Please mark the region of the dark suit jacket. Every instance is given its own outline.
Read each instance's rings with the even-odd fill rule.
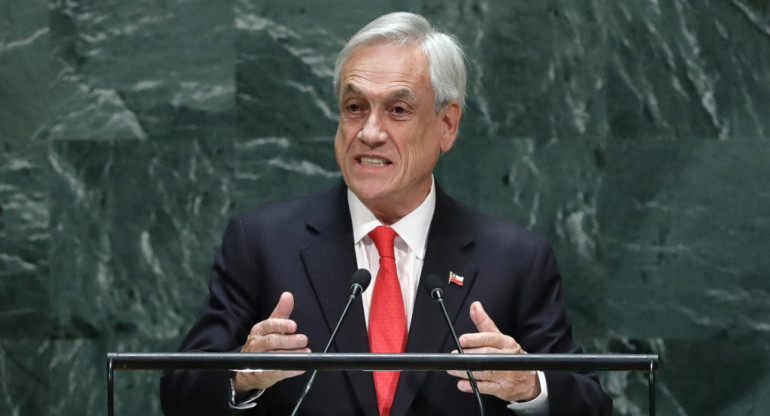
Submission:
[[[308,335],[311,351],[322,352],[349,296],[350,277],[357,268],[345,185],[341,184],[322,194],[264,207],[233,217],[215,258],[208,296],[201,307],[199,319],[182,343],[181,351],[239,351],[252,325],[268,317],[282,292],[289,291],[295,295],[295,309],[291,317],[298,323],[298,332]],[[469,316],[470,303],[480,300],[501,331],[515,338],[529,353],[563,353],[580,352],[573,342],[562,293],[560,277],[552,251],[545,241],[514,225],[461,207],[437,187],[437,205],[430,228],[422,276],[448,277],[450,270],[464,277],[464,286],[445,286],[445,302],[458,334],[477,332]],[[391,415],[469,415],[478,413],[474,395],[458,392],[455,379],[444,372],[402,372]],[[165,415],[211,415],[228,414],[229,381],[227,372],[176,371],[164,375],[160,386]],[[378,415],[372,373],[368,372],[337,372],[321,371],[301,408],[302,415]],[[546,372],[551,415],[611,415],[611,400],[606,396],[594,375],[563,372]],[[439,308],[425,290],[418,291],[406,351],[428,353],[453,351],[454,347]],[[269,415],[289,415],[310,373],[280,382],[266,391],[250,414]],[[341,328],[332,350],[338,352],[368,352],[368,338],[359,296]],[[483,395],[486,415],[512,415],[502,400]]]

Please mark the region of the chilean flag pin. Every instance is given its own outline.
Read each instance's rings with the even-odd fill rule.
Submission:
[[[463,286],[464,282],[464,277],[457,274],[451,271],[449,273],[449,278],[448,283],[453,283],[459,286]]]

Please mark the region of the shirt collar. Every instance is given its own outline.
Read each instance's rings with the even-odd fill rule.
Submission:
[[[428,231],[435,209],[436,199],[435,180],[431,177],[431,187],[428,195],[421,205],[395,223],[391,225],[398,235],[409,247],[419,259],[423,259],[425,252]],[[355,244],[359,243],[370,232],[376,227],[382,224],[375,216],[358,198],[349,188],[347,196],[352,222]]]

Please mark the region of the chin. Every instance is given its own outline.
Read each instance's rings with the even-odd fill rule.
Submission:
[[[352,188],[354,193],[356,194],[361,201],[365,203],[370,202],[374,202],[378,200],[385,199],[387,195],[387,192],[377,189],[373,189],[370,187],[360,186],[356,188]]]
[[[361,180],[359,181],[352,181],[352,186],[348,182],[348,186],[362,202],[373,202],[387,197],[389,191],[378,181],[371,181]]]

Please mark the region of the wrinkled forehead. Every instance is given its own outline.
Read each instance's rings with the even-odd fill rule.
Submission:
[[[427,59],[422,50],[416,45],[404,45],[380,42],[354,50],[340,72],[337,88],[337,98],[347,95],[364,95],[375,90],[393,96],[392,98],[412,98],[425,92],[432,94],[433,92]]]
[[[342,93],[341,89],[343,86],[343,78],[347,67],[352,57],[362,50],[366,49],[386,46],[403,47],[405,51],[415,48],[420,51],[425,60],[426,70],[429,74],[430,68],[430,63],[426,54],[422,46],[423,44],[421,40],[417,39],[395,40],[384,37],[379,37],[360,43],[353,48],[347,51],[347,55],[343,56],[338,56],[339,73],[336,75],[340,77],[336,81],[335,89],[338,96]],[[342,50],[341,54],[345,52]]]

